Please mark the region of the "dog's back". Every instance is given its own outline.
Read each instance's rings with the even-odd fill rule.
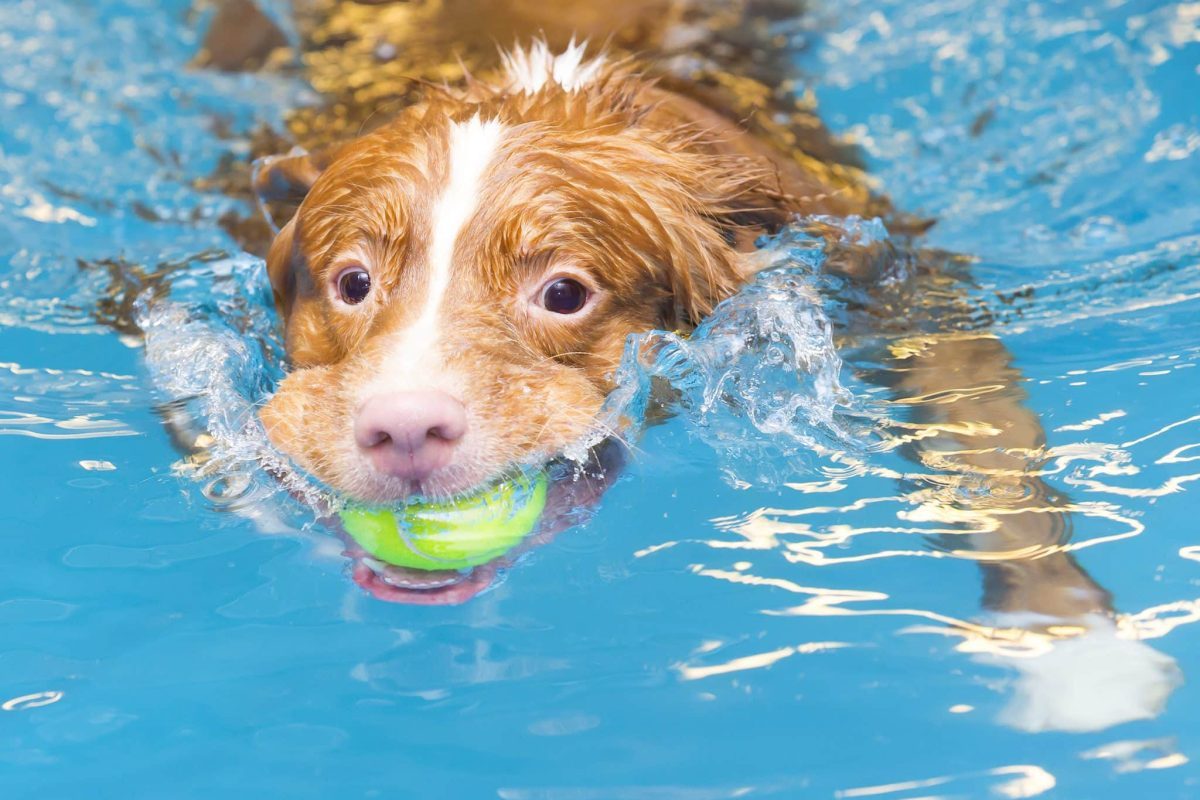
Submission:
[[[831,213],[886,214],[890,209],[883,200],[872,195],[853,148],[833,138],[797,85],[794,62],[803,40],[797,28],[805,4],[794,0],[616,0],[602,3],[574,0],[552,3],[529,0],[422,0],[366,3],[343,0],[321,0],[308,4],[299,16],[306,78],[329,100],[317,107],[296,110],[289,121],[290,132],[300,146],[313,149],[368,132],[423,96],[427,84],[454,84],[499,67],[501,49],[542,39],[557,53],[574,41],[589,41],[591,50],[633,56],[648,67],[663,88],[696,103],[689,115],[709,118],[709,125],[733,124],[746,131],[742,142],[779,163],[784,177],[804,180],[796,191],[813,195],[814,184],[831,197]]]

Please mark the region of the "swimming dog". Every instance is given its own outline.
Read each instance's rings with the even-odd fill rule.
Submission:
[[[501,52],[498,68],[451,85],[432,86],[369,133],[318,151],[270,160],[257,176],[256,189],[265,200],[297,199],[300,206],[269,247],[268,265],[293,370],[261,413],[272,440],[307,470],[347,496],[373,502],[458,495],[494,481],[516,465],[546,462],[592,431],[629,334],[656,328],[687,329],[740,288],[762,263],[752,242],[800,215],[865,213],[883,203],[857,186],[855,192],[760,136],[727,108],[715,108],[664,83],[665,71],[628,56],[570,41],[558,51],[543,37]]]

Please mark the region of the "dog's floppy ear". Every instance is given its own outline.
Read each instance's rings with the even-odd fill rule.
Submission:
[[[279,233],[280,225],[289,219],[322,173],[336,157],[341,145],[332,145],[310,152],[297,147],[287,154],[266,156],[255,161],[252,174],[252,184],[261,211],[274,232]]]
[[[315,282],[304,252],[297,242],[299,222],[294,218],[287,222],[275,238],[267,255],[267,268],[276,306],[282,320],[284,338],[289,360],[293,367],[300,368],[329,362],[344,355],[337,344],[326,335],[324,317],[320,312],[320,287]]]
[[[286,154],[267,156],[259,159],[253,164],[252,184],[261,212],[275,235],[267,256],[268,271],[277,307],[285,320],[289,317],[302,275],[297,275],[298,257],[295,245],[295,212],[326,167],[334,160],[339,147],[332,146],[309,152],[298,147]]]
[[[267,269],[277,308],[285,320],[289,317],[297,291],[298,277],[296,271],[298,256],[295,245],[295,218],[287,222],[274,238],[267,255]]]
[[[710,313],[717,304],[735,293],[746,278],[741,272],[739,255],[725,240],[716,228],[702,224],[683,229],[683,234],[672,237],[668,245],[665,273],[671,304],[666,310],[664,323],[670,327],[691,328]]]

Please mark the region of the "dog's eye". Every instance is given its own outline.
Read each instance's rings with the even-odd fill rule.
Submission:
[[[360,267],[354,267],[342,271],[337,278],[337,286],[339,295],[342,301],[351,305],[359,304],[365,300],[371,288],[371,281],[369,273]]]
[[[549,311],[560,314],[574,314],[581,310],[586,304],[588,297],[588,290],[583,284],[576,280],[569,278],[559,278],[550,282],[542,289],[542,306]]]

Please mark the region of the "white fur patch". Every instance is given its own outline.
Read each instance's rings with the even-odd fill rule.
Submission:
[[[400,331],[391,356],[381,373],[381,383],[393,384],[398,380],[410,383],[407,377],[399,377],[421,365],[430,366],[430,355],[438,342],[442,302],[450,282],[456,243],[462,231],[478,207],[480,184],[485,172],[495,155],[504,132],[504,125],[495,120],[485,122],[476,117],[467,122],[453,124],[450,130],[448,156],[449,181],[433,208],[427,263],[427,290],[421,312],[411,325]]]
[[[535,40],[528,49],[518,47],[507,53],[501,53],[508,79],[507,89],[533,95],[550,84],[555,84],[568,92],[574,92],[594,82],[605,63],[604,55],[598,56],[588,61],[583,61],[587,45],[572,40],[565,51],[557,55],[553,54],[545,40]]]

